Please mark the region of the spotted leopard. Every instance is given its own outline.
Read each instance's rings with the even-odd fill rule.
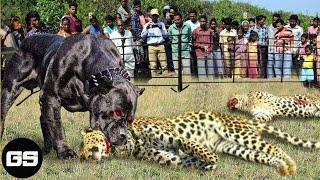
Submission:
[[[320,98],[310,98],[302,95],[288,96],[276,96],[272,94],[265,92],[257,92],[253,91],[245,94],[236,94],[231,97],[228,101],[227,105],[230,109],[234,110],[238,110],[248,112],[253,115],[254,119],[261,122],[265,122],[270,121],[275,117],[298,117],[303,118],[320,117]]]
[[[100,161],[103,159],[107,158],[109,156],[110,148],[110,144],[105,136],[103,132],[97,130],[93,130],[90,128],[84,130],[82,130],[81,133],[83,137],[83,142],[81,150],[81,158],[86,160],[89,159]]]
[[[261,134],[271,134],[284,140],[294,145],[312,149],[320,149],[320,143],[302,140],[283,132],[276,128],[266,124],[220,113],[200,111],[198,112],[192,112],[170,118],[152,118],[148,117],[136,118],[132,124],[128,127],[128,141],[126,150],[129,154],[141,159],[145,159],[158,162],[160,164],[165,164],[179,166],[190,166],[206,170],[210,170],[215,169],[218,158],[217,153],[224,153],[238,157],[248,161],[257,162],[275,167],[282,175],[293,175],[296,171],[296,162],[280,148],[262,139]]]

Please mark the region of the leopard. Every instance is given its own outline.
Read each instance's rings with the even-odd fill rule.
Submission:
[[[121,150],[126,151],[128,156],[134,157],[141,160],[147,160],[155,162],[161,165],[166,165],[180,167],[189,167],[201,170],[214,170],[218,161],[218,153],[225,153],[249,161],[264,164],[276,168],[281,175],[292,175],[296,174],[297,167],[295,161],[282,149],[264,140],[261,135],[264,134],[270,134],[275,136],[294,145],[306,148],[320,150],[320,142],[307,141],[293,136],[280,130],[266,123],[262,123],[244,118],[223,113],[201,110],[170,117],[136,117],[132,123],[128,125],[127,134],[127,143]]]
[[[108,140],[102,131],[98,130],[94,130],[91,128],[86,128],[82,130],[81,131],[81,132],[83,140],[81,147],[81,154],[80,156],[82,160],[91,160],[98,161],[98,162],[108,158],[110,154],[110,144]]]
[[[306,118],[320,117],[320,97],[309,97],[305,95],[279,96],[277,96],[267,92],[257,91],[250,91],[249,93],[239,94],[235,94],[230,97],[227,103],[227,107],[231,110],[236,110],[252,114],[254,120],[262,122],[267,122],[272,121],[275,117],[279,118],[283,117]]]

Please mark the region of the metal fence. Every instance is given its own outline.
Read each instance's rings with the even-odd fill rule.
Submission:
[[[278,41],[274,44],[258,45],[254,43],[241,43],[234,37],[231,41],[225,44],[219,44],[218,49],[211,50],[203,57],[199,58],[196,54],[197,48],[193,48],[194,41],[183,42],[181,37],[185,34],[181,34],[177,36],[178,42],[169,42],[161,44],[165,47],[165,52],[159,52],[167,55],[165,59],[150,60],[147,56],[151,53],[147,51],[154,45],[140,44],[135,44],[132,46],[126,46],[125,39],[123,39],[123,44],[117,48],[122,48],[123,52],[125,48],[144,49],[144,59],[138,62],[134,61],[137,66],[142,62],[147,64],[165,62],[168,66],[164,68],[170,70],[170,65],[174,65],[174,70],[176,74],[172,76],[163,75],[159,76],[152,73],[150,78],[155,78],[166,79],[170,78],[176,80],[171,84],[164,83],[162,84],[157,81],[150,81],[147,83],[135,83],[140,86],[176,86],[178,92],[182,91],[185,85],[200,83],[260,83],[277,82],[300,83],[301,76],[314,76],[312,81],[313,86],[319,87],[320,75],[320,42],[313,46],[314,62],[312,68],[313,75],[309,74],[302,75],[302,64],[307,60],[303,60],[303,56],[299,55],[299,51],[303,48],[299,41],[291,40],[283,38],[281,39],[268,39],[268,42]],[[205,45],[214,47],[214,39],[211,44],[206,42],[196,42]],[[182,44],[190,44],[190,50],[182,48]],[[158,65],[159,68],[149,67],[148,71],[155,71],[162,67]],[[121,53],[125,62],[127,62],[125,56],[130,54]],[[189,66],[182,65],[187,59]],[[256,71],[257,74],[250,74],[250,70]],[[185,68],[191,71],[189,73],[184,73]],[[129,69],[133,75],[136,69]],[[139,80],[139,74],[133,79]],[[220,58],[214,55],[221,53]],[[170,49],[173,45],[177,45],[174,49]],[[181,54],[190,54],[186,57]],[[223,71],[223,73],[219,72],[219,69]],[[224,46],[228,48],[221,48]],[[202,72],[196,72],[200,70]]]
[[[121,40],[117,47],[124,60],[125,67],[129,72],[134,80],[134,83],[139,86],[169,86],[175,91],[180,92],[191,84],[204,83],[260,83],[281,82],[296,83],[301,82],[298,77],[301,77],[302,63],[304,62],[301,57],[292,55],[293,51],[301,50],[302,46],[295,46],[297,41],[289,41],[282,39],[280,45],[268,44],[261,46],[251,43],[244,43],[234,38],[224,44],[213,44],[218,42],[212,37],[211,43],[203,42],[196,42],[208,47],[208,51],[204,51],[205,55],[200,58],[197,55],[197,51],[202,51],[193,46],[194,41],[183,41],[181,36],[187,36],[184,34],[176,35],[177,42],[169,41],[173,36],[167,38],[165,42],[159,45],[149,45],[141,41],[133,42],[133,39],[124,38],[118,39],[113,39],[113,41]],[[313,51],[315,58],[313,64],[313,85],[319,88],[320,80],[320,43],[318,42]],[[14,51],[2,51],[2,60],[10,56]],[[250,69],[255,72],[254,77],[250,73]],[[269,43],[277,39],[269,39]],[[157,79],[157,81],[150,81],[150,79]],[[165,73],[171,70],[171,74]],[[154,68],[150,64],[156,65]],[[286,47],[289,50],[285,51]]]

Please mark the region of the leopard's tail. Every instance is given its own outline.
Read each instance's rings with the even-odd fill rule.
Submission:
[[[284,140],[294,145],[306,148],[315,149],[316,149],[320,150],[320,142],[310,141],[304,140],[297,137],[291,135],[275,127],[262,123],[256,123],[256,127],[258,127],[258,130],[262,132],[263,133],[271,134]]]

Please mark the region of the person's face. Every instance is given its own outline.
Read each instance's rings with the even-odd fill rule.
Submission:
[[[205,18],[201,18],[200,21],[200,27],[204,29],[205,28],[207,27],[207,20]]]
[[[244,34],[243,33],[241,29],[237,32],[238,36],[238,39],[242,39]]]
[[[111,20],[106,20],[106,22],[107,26],[112,27],[113,23]]]
[[[293,19],[290,19],[289,22],[291,27],[295,27],[297,25],[297,21]]]
[[[265,18],[263,18],[258,22],[260,26],[263,26],[265,23]]]
[[[312,51],[308,48],[306,48],[305,51],[307,55],[311,55],[312,53]]]
[[[196,22],[197,20],[197,15],[195,13],[191,13],[189,14],[189,18],[192,22]]]
[[[177,27],[181,27],[182,25],[182,21],[181,17],[177,15],[178,16],[174,16],[174,23],[175,23]]]
[[[66,32],[70,32],[70,24],[68,20],[64,20],[61,25],[61,28]]]
[[[258,37],[256,36],[254,36],[251,38],[253,42],[256,42],[258,39]]]
[[[31,27],[35,27],[35,28],[39,27],[39,19],[37,17],[33,17],[31,18],[30,19],[30,25]]]
[[[275,23],[278,19],[279,21],[279,17],[273,17],[273,23]]]
[[[215,28],[216,30],[216,22],[214,21],[212,21],[210,25],[210,28],[214,30]]]
[[[221,24],[221,28],[224,29],[225,29],[226,26],[224,21],[222,21]]]
[[[318,20],[314,20],[313,22],[313,26],[316,27],[317,27],[319,23]]]
[[[153,22],[157,22],[157,21],[159,17],[160,16],[156,14],[152,14],[154,15],[151,15],[151,18]]]
[[[97,25],[97,20],[95,19],[91,19],[90,23],[93,25]]]
[[[282,30],[283,29],[283,25],[279,22],[277,24],[276,22],[276,27],[278,30]]]
[[[248,22],[243,23],[243,26],[242,26],[245,31],[248,31],[250,27]]]
[[[305,37],[301,37],[301,41],[303,45],[304,44],[307,42],[307,38]]]
[[[136,5],[135,4],[134,9],[136,12],[140,12],[141,10],[141,5]]]
[[[77,11],[77,8],[75,6],[71,6],[69,9],[69,13],[72,15],[76,15]]]
[[[123,22],[121,21],[117,21],[117,24],[119,33],[123,33],[125,29],[124,28]]]
[[[225,28],[229,31],[230,31],[232,27],[231,24],[225,24]]]
[[[127,0],[121,0],[120,3],[122,7],[123,5],[123,7],[127,5]]]
[[[174,15],[175,13],[174,9],[170,9],[169,14],[170,18],[173,20],[174,19]]]
[[[254,21],[250,21],[249,24],[250,27],[254,27],[255,26],[255,22]]]
[[[14,29],[18,29],[22,28],[22,26],[20,22],[18,21],[14,21],[13,20],[12,25]]]

